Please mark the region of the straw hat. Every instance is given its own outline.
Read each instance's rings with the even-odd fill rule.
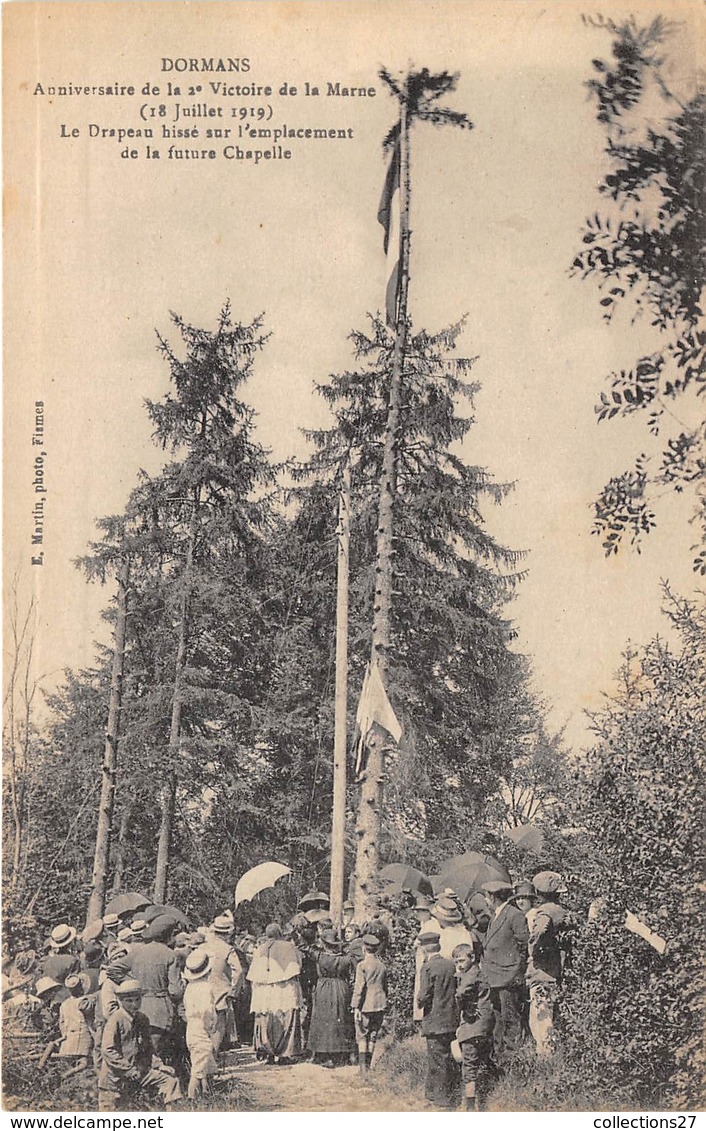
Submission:
[[[142,987],[140,982],[133,978],[131,979],[127,979],[118,985],[116,987],[114,991],[117,996],[138,995],[142,996]]]
[[[231,916],[227,915],[220,915],[215,918],[211,926],[211,930],[218,934],[230,934],[234,928],[234,922]]]
[[[463,917],[456,900],[448,896],[440,896],[431,910],[434,917],[447,923],[457,923],[461,922]]]
[[[183,973],[184,980],[188,982],[197,980],[204,977],[210,972],[212,964],[210,956],[207,951],[202,948],[196,948],[187,956]]]
[[[52,931],[50,937],[50,942],[53,947],[57,949],[62,949],[69,945],[75,940],[77,933],[76,929],[64,923],[56,926]]]

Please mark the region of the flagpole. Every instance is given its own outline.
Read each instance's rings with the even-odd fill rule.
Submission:
[[[331,917],[337,926],[341,925],[344,888],[346,802],[346,779],[347,735],[346,731],[348,666],[348,605],[350,526],[350,489],[351,479],[350,460],[347,456],[343,469],[339,500],[337,572],[335,694],[335,715],[333,769],[333,792],[330,892]]]
[[[371,657],[371,665],[377,664],[384,687],[387,692],[388,653],[391,643],[392,566],[394,503],[396,488],[397,439],[399,424],[401,383],[407,340],[407,319],[410,243],[409,215],[410,201],[409,88],[407,80],[400,104],[399,143],[400,177],[400,238],[399,285],[395,324],[395,339],[389,390],[388,411],[380,483],[376,553],[375,593]],[[376,725],[367,739],[368,757],[362,781],[357,828],[356,884],[354,896],[356,921],[361,921],[374,907],[376,881],[379,868],[379,845],[381,828],[386,745],[392,740]]]

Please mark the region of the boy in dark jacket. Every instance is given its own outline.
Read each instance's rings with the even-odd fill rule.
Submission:
[[[458,1011],[455,994],[456,990],[455,967],[452,961],[441,957],[439,935],[434,932],[424,932],[419,937],[418,941],[424,952],[425,958],[420,974],[417,1003],[423,1012],[421,1030],[427,1041],[427,1062],[426,1099],[445,1110],[449,1108],[453,1083],[453,1070],[450,1048],[458,1023]]]
[[[456,1035],[463,1056],[462,1067],[462,1077],[464,1089],[463,1111],[484,1110],[484,1104],[489,1078],[495,1072],[491,1057],[492,1049],[492,1036],[495,1022],[490,990],[479,968],[479,954],[472,946],[461,944],[453,950],[457,981],[456,998],[462,1020]]]
[[[354,1015],[361,1078],[365,1079],[371,1064],[376,1041],[381,1027],[387,1003],[387,972],[384,964],[377,955],[381,940],[373,934],[365,934],[361,940],[364,954],[356,969],[355,980],[351,1005]]]
[[[172,1110],[172,1105],[183,1097],[173,1070],[168,1068],[154,1055],[148,1017],[140,1011],[142,995],[140,983],[134,979],[125,979],[115,990],[119,1007],[108,1018],[102,1037],[102,1059],[99,1077],[99,1111],[120,1111],[124,1103],[140,1091],[158,1092],[165,1105],[165,1110]]]

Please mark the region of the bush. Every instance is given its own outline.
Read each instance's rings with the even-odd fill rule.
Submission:
[[[706,1098],[702,1039],[706,998],[706,976],[702,959],[704,896],[704,752],[706,748],[706,706],[703,683],[703,657],[706,652],[706,611],[667,593],[667,612],[680,642],[674,650],[657,638],[640,653],[626,653],[619,694],[592,720],[598,743],[586,756],[579,774],[577,800],[580,814],[597,847],[587,866],[604,897],[599,916],[579,929],[574,940],[572,965],[567,973],[563,1009],[565,1053],[582,1080],[619,1098],[629,1089],[630,1106],[701,1109]],[[624,927],[626,908],[667,941],[663,955]]]

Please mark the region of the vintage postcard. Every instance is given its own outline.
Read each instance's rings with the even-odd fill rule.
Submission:
[[[608,0],[593,11],[580,0],[254,0],[43,3],[3,5],[4,343],[3,1096],[12,1112],[697,1111],[702,1101],[703,962],[704,532],[704,9],[699,3]]]

